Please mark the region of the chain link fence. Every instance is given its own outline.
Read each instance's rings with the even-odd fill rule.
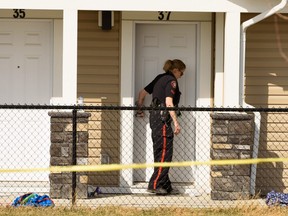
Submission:
[[[55,106],[1,105],[0,110],[0,168],[0,205],[10,205],[16,197],[28,193],[47,194],[52,198],[56,206],[85,206],[89,207],[108,206],[133,206],[143,208],[166,206],[203,208],[222,207],[230,207],[242,205],[265,205],[266,194],[273,190],[282,193],[287,193],[287,164],[285,160],[281,161],[247,164],[231,164],[231,160],[259,159],[272,158],[287,158],[288,124],[288,109],[220,108],[200,108],[184,107],[178,108],[181,113],[179,120],[181,128],[181,133],[174,137],[172,163],[168,174],[175,192],[162,196],[147,191],[149,181],[154,169],[153,145],[149,120],[149,112],[156,110],[149,107],[143,107],[144,116],[140,117],[135,116],[137,107],[96,106]],[[225,164],[217,165],[196,165],[192,163],[210,161],[221,160]],[[70,169],[73,165],[77,165],[78,170]],[[61,171],[61,167],[65,167],[69,170]],[[129,167],[132,163],[136,167]]]

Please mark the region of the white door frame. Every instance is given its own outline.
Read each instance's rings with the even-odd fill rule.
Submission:
[[[135,23],[136,36],[135,57],[135,79],[133,83],[136,85],[135,94],[146,84],[145,82],[140,84],[136,77],[141,79],[145,77],[146,82],[153,79],[162,69],[163,64],[166,59],[174,57],[182,59],[185,63],[187,72],[184,79],[179,80],[180,89],[182,93],[180,106],[185,105],[195,106],[196,100],[196,70],[198,56],[197,52],[199,48],[197,45],[199,37],[199,22],[181,22],[154,22],[153,24],[145,22],[139,22]],[[146,116],[144,119],[134,118],[134,154],[134,163],[153,163],[153,147],[151,137],[151,130],[149,126],[149,116]],[[195,122],[193,115],[183,113],[183,116],[179,119],[182,126],[188,124],[191,126],[185,127],[181,136],[176,136],[174,141],[173,162],[187,160],[194,160],[195,143],[195,138],[193,126]],[[155,75],[149,75],[150,79],[139,71],[143,70],[139,68],[139,61],[143,58],[142,54],[142,46],[145,46],[145,53],[150,49],[148,44],[140,39],[144,36],[154,36],[158,38],[158,42],[162,49],[165,49],[164,53],[160,51],[160,56],[157,57],[158,61],[160,60],[157,71],[149,71]],[[172,167],[169,172],[170,179],[173,184],[186,183],[192,185],[194,181],[194,167]],[[148,182],[153,172],[153,166],[152,168],[137,170],[133,170],[133,182]],[[156,59],[152,60],[151,55],[156,57],[154,52],[151,53],[144,57],[152,61],[157,61]],[[163,36],[171,38],[164,45],[161,41]],[[140,135],[138,130],[140,125],[145,136]],[[146,106],[149,106],[151,95],[146,102]],[[171,43],[175,43],[172,38],[179,41],[171,47]],[[189,151],[184,150],[182,149],[187,148],[187,143],[189,146]],[[152,35],[146,31],[153,31]],[[150,47],[156,51],[156,47]],[[170,32],[169,37],[166,31]],[[141,55],[137,57],[137,52]],[[138,98],[136,94],[134,99]],[[144,32],[142,28],[146,29]],[[145,126],[142,128],[144,122]]]
[[[50,126],[50,119],[47,113],[47,110],[24,110],[14,110],[4,109],[0,111],[4,114],[0,120],[4,124],[0,125],[5,128],[10,128],[10,131],[6,132],[6,138],[3,139],[4,146],[2,146],[2,155],[9,157],[9,153],[5,155],[5,146],[13,145],[10,150],[10,154],[14,150],[15,155],[10,158],[12,162],[4,165],[13,168],[34,168],[38,166],[45,167],[49,166],[50,162],[50,156],[49,152],[50,146],[50,134],[49,130]],[[13,189],[17,192],[30,191],[42,192],[46,193],[49,192],[49,172],[31,173],[1,173],[1,181],[5,182],[7,185],[2,192],[11,192],[11,188],[9,186],[14,185]],[[19,24],[21,27],[21,32],[35,32],[35,29],[27,30],[23,24],[33,25],[40,22],[41,24],[46,23],[49,25],[49,53],[44,56],[50,59],[48,65],[49,71],[47,71],[47,76],[49,72],[49,78],[44,81],[48,83],[47,93],[49,93],[49,97],[45,103],[49,104],[50,97],[52,96],[53,59],[54,27],[53,19],[14,19],[0,19],[0,22],[5,22],[9,24],[13,22]],[[39,140],[29,136],[29,133],[34,131],[41,132],[41,139]],[[33,153],[32,161],[26,164],[18,163],[21,158],[23,159],[27,156],[32,156]],[[15,186],[15,182],[20,180],[27,183],[21,185]],[[28,128],[23,125],[23,121],[27,121],[32,125]],[[17,132],[21,132],[27,134],[22,136]],[[43,52],[37,52],[37,54],[41,53],[43,57]],[[23,56],[27,56],[26,51]],[[34,54],[29,54],[29,56],[34,56]],[[14,138],[18,138],[21,136],[20,140]],[[21,62],[18,58],[16,61]],[[41,33],[43,30],[41,25]],[[27,101],[28,105],[31,101]],[[42,155],[43,157],[37,157]]]
[[[143,22],[122,20],[121,51],[121,106],[133,106],[136,95],[134,95],[134,84],[135,76],[134,72],[135,52],[135,27],[137,23],[148,23],[155,24],[164,22],[147,21]],[[206,107],[210,106],[211,92],[211,55],[212,51],[211,42],[211,22],[199,22],[198,33],[199,38],[198,43],[198,55],[196,77],[197,77],[196,100],[196,107]],[[197,113],[196,134],[196,161],[205,161],[210,160],[210,131],[206,129],[210,126],[210,120],[209,113]],[[133,119],[133,112],[129,111],[122,111],[121,120],[120,137],[120,164],[133,164],[133,137],[125,136],[125,134],[133,134],[133,122],[130,120]],[[197,193],[210,192],[210,168],[206,166],[204,167],[198,166],[195,170],[195,185],[197,189]],[[133,184],[133,169],[126,169],[120,171],[120,187],[130,188]]]

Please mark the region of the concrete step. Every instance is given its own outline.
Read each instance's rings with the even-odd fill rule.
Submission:
[[[27,193],[32,192],[40,194],[49,194],[50,188],[50,183],[48,182],[37,182],[39,181],[33,182],[13,181],[5,182],[7,181],[1,181],[0,184],[0,196],[6,196],[10,194],[23,194]]]
[[[193,183],[172,183],[172,187],[180,192],[180,194],[184,194],[192,196],[196,196],[198,194]],[[148,193],[150,192],[147,192],[148,184],[147,182],[137,182],[139,183],[135,183],[131,188],[132,193]]]

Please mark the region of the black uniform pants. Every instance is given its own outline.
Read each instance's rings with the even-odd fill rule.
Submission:
[[[167,122],[162,122],[160,114],[160,110],[156,111],[157,110],[152,110],[150,114],[150,125],[152,132],[153,149],[154,157],[154,162],[171,162],[173,153],[173,140],[174,134],[171,125],[171,119]],[[171,191],[172,188],[168,173],[169,173],[169,167],[154,167],[154,171],[151,177],[149,182],[148,189],[154,189],[162,188],[168,190],[166,191]]]

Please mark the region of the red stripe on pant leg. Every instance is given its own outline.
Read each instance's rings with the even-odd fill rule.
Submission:
[[[162,132],[163,142],[162,149],[161,162],[164,162],[166,151],[167,140],[166,135],[166,125],[164,124],[162,128]],[[154,180],[153,189],[156,189],[157,183],[162,171],[163,167],[159,167],[158,173],[156,179]]]

